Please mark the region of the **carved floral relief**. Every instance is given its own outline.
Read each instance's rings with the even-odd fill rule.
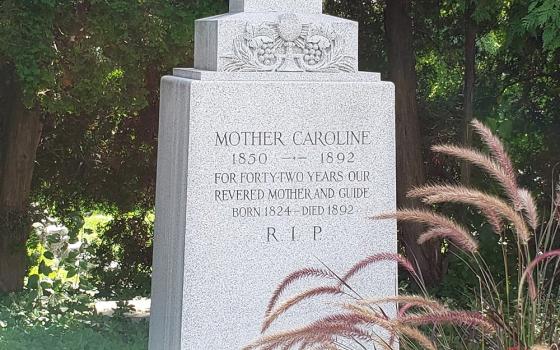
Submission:
[[[296,14],[286,14],[279,17],[279,23],[267,22],[257,25],[247,24],[245,32],[234,39],[233,46],[233,52],[221,58],[226,62],[222,70],[233,72],[324,72],[335,73],[356,71],[356,58],[346,54],[343,40],[329,25],[303,24]]]

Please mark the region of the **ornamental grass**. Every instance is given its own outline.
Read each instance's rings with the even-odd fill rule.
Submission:
[[[403,209],[393,213],[384,213],[374,216],[373,220],[396,220],[423,224],[426,230],[417,238],[420,244],[435,239],[443,240],[451,253],[461,258],[480,282],[479,290],[471,296],[476,306],[469,310],[456,310],[431,297],[424,286],[421,272],[416,270],[413,260],[397,254],[384,253],[373,255],[358,262],[345,273],[336,273],[329,268],[306,268],[290,274],[276,288],[264,313],[261,338],[246,346],[244,350],[303,349],[431,349],[472,349],[527,350],[559,349],[560,329],[559,276],[560,252],[558,248],[560,207],[560,186],[552,194],[552,205],[546,209],[548,220],[540,220],[535,200],[529,191],[519,186],[514,166],[502,142],[482,123],[475,121],[471,124],[487,148],[487,152],[453,145],[439,145],[432,148],[434,152],[450,156],[478,167],[498,183],[502,193],[497,195],[477,188],[454,184],[428,185],[412,189],[408,196],[422,200],[426,209]],[[419,285],[420,295],[403,295],[392,297],[363,296],[364,291],[357,291],[352,287],[356,278],[368,278],[364,271],[380,263],[396,263]],[[487,222],[499,239],[504,271],[502,277],[494,276],[485,258],[480,252],[480,234],[471,230],[448,215],[435,211],[446,203],[460,204],[476,210]],[[289,311],[296,310],[305,301],[326,298],[335,301],[323,304],[327,314],[300,328],[272,332],[271,327]],[[313,280],[315,287],[293,292],[294,284],[302,280]]]

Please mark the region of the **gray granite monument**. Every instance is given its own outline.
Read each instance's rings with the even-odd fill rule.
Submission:
[[[198,20],[196,25],[194,69],[175,69],[173,75],[162,78],[151,324],[150,329],[150,350],[239,350],[257,337],[268,301],[277,285],[287,274],[304,267],[326,265],[342,274],[357,261],[378,252],[396,252],[396,224],[390,221],[379,222],[368,219],[371,214],[395,210],[395,167],[394,86],[380,80],[380,74],[358,71],[358,25],[354,22],[322,14],[322,0],[230,0],[230,14]],[[382,263],[363,273],[353,286],[369,297],[396,295],[397,269],[394,263]],[[311,302],[281,317],[273,331],[298,327],[317,317],[326,306]]]

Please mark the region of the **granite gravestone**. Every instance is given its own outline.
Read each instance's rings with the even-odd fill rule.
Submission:
[[[358,23],[322,14],[322,0],[230,0],[230,14],[203,19],[196,22],[195,69],[175,69],[173,75],[162,78],[156,214],[150,343],[150,350],[237,350],[257,338],[268,300],[277,285],[287,274],[302,267],[327,265],[340,274],[366,256],[381,252],[396,252],[396,227],[393,221],[370,221],[367,215],[395,210],[394,86],[380,80],[379,74],[358,71]],[[354,281],[354,287],[370,297],[396,295],[397,269],[394,263],[383,263]],[[274,330],[294,328],[316,318],[321,306],[310,303],[282,317]]]

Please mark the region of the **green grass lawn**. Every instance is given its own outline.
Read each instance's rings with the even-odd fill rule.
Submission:
[[[27,327],[6,325],[0,329],[0,349],[5,350],[143,350],[148,348],[148,321],[132,321],[124,319],[112,319],[108,317],[96,317],[65,326],[59,325],[49,326],[35,325]]]

